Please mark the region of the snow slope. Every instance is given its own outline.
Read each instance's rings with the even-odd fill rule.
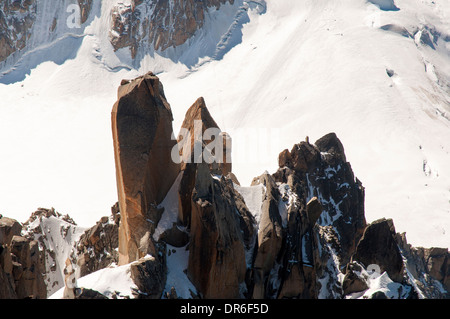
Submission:
[[[247,18],[237,19],[242,25],[229,43],[224,36],[220,47],[228,47],[218,55],[214,41],[207,42],[208,30],[229,30],[234,11],[229,9],[225,18],[211,13],[195,38],[181,48],[184,60],[170,54],[151,52],[133,65],[126,48],[114,53],[108,39],[109,13],[114,1],[102,1],[102,5],[95,8],[89,24],[80,35],[63,44],[67,57],[61,62],[62,51],[53,45],[38,48],[27,58],[42,57],[30,64],[18,64],[8,80],[0,79],[0,128],[0,194],[8,194],[0,199],[1,214],[23,220],[38,206],[49,206],[69,214],[81,225],[93,225],[117,199],[110,124],[110,113],[120,81],[153,70],[161,79],[175,118],[174,131],[178,131],[187,109],[199,96],[203,96],[212,115],[221,128],[233,137],[233,170],[244,187],[266,170],[275,172],[279,152],[310,136],[311,142],[330,132],[336,132],[344,145],[347,157],[356,175],[366,188],[366,217],[369,222],[381,217],[393,218],[398,232],[406,231],[409,242],[417,245],[450,247],[450,3],[444,1],[418,0],[396,0],[394,11],[364,0],[308,1],[286,0],[266,0],[267,9],[247,9]],[[211,53],[197,58],[203,44]],[[182,64],[193,60],[199,63]]]

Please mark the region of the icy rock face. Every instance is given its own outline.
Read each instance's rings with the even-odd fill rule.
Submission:
[[[364,190],[361,184],[354,176],[350,166],[345,157],[343,146],[335,134],[329,134],[320,139],[314,144],[309,144],[309,139],[294,146],[291,151],[285,150],[279,154],[279,170],[273,175],[264,174],[254,180],[253,185],[264,185],[265,191],[258,234],[258,245],[255,250],[255,261],[253,265],[253,298],[342,298],[341,278],[343,277],[342,269],[348,263],[363,232],[366,224],[364,214]]]
[[[44,268],[43,272],[45,275],[43,276],[48,296],[49,296],[60,288],[64,286],[64,275],[65,263],[69,256],[75,244],[85,229],[76,225],[72,218],[68,215],[63,215],[52,209],[40,208],[32,214],[28,220],[24,223],[22,232],[24,237],[30,240],[35,240],[39,246],[39,250],[42,254]]]
[[[215,0],[199,1],[189,0],[185,1],[177,0],[173,1],[149,0],[132,0],[130,4],[120,4],[115,7],[112,12],[112,23],[110,35],[111,42],[116,50],[125,47],[130,47],[133,59],[135,57],[138,47],[144,42],[151,44],[154,49],[163,51],[168,48],[178,46],[186,42],[197,30],[203,26],[207,8],[215,7],[217,9],[223,4],[228,2],[232,4],[235,0]]]
[[[16,52],[32,49],[38,46],[46,44],[67,33],[76,33],[87,20],[92,9],[93,4],[93,0],[61,1],[56,2],[47,0],[45,1],[27,0],[8,0],[1,3],[0,8],[0,63]],[[71,18],[70,6],[78,3],[79,15],[72,20],[81,24],[73,28],[67,26],[67,20]]]
[[[350,164],[346,160],[342,144],[334,133],[330,133],[312,144],[308,140],[295,145],[291,151],[285,150],[280,154],[279,161],[280,168],[274,175],[276,182],[287,183],[300,199],[307,202],[313,197],[317,197],[322,206],[324,211],[320,216],[317,222],[320,226],[332,226],[339,235],[341,264],[345,265],[350,259],[363,232],[366,224],[364,213],[364,188],[359,180],[354,175]]]
[[[98,270],[105,268],[114,263],[118,264],[118,232],[120,215],[118,219],[114,212],[113,215],[109,217],[106,216],[101,218],[93,227],[85,231],[76,244],[76,246],[70,256],[71,261],[73,265],[76,265],[77,271],[76,277],[82,277]]]
[[[13,1],[7,0],[9,1],[3,1],[0,5],[0,62],[4,61],[9,56],[14,52],[18,50],[22,50],[25,46],[30,36],[31,29],[36,19],[36,0]]]
[[[414,247],[407,243],[406,234],[396,234],[396,239],[404,260],[406,276],[408,280],[415,288],[420,298],[450,298],[450,254],[447,248],[432,248]]]

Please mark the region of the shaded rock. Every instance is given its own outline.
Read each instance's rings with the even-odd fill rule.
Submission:
[[[114,216],[108,217],[102,217],[100,221],[96,223],[96,225],[85,231],[76,244],[76,249],[72,253],[70,258],[73,263],[77,265],[78,271],[78,276],[82,277],[98,270],[105,268],[113,263],[118,263],[119,256],[118,255],[117,249],[119,245],[119,225],[114,220]]]
[[[450,290],[450,254],[447,248],[440,248],[435,247],[428,249],[424,249],[423,256],[428,274],[441,283],[449,294]]]
[[[332,155],[332,157],[336,162],[340,163],[340,162],[344,163],[347,162],[346,159],[344,148],[341,142],[338,138],[335,133],[329,133],[321,138],[315,142],[315,144],[320,151],[320,152],[324,152]]]
[[[386,272],[393,281],[399,282],[403,282],[403,261],[395,239],[395,232],[392,220],[381,219],[369,224],[364,232],[363,236],[359,242],[355,253],[352,257],[352,261],[357,261],[361,263],[366,267],[373,264],[379,266],[381,273]]]
[[[9,245],[14,235],[15,236],[19,236],[21,232],[22,228],[22,226],[16,220],[9,218],[5,217],[1,217],[0,220],[0,244],[7,244]]]
[[[12,238],[8,249],[4,249],[5,253],[1,259],[3,265],[4,277],[6,277],[5,287],[10,297],[21,299],[27,298],[44,299],[47,297],[47,292],[43,274],[46,270],[42,262],[42,256],[37,242],[20,236],[14,235]],[[12,294],[12,287],[14,290],[14,294]],[[13,279],[14,284],[11,283]]]
[[[429,261],[430,253],[428,248],[418,247],[414,247],[407,242],[406,236],[405,232],[401,234],[397,233],[395,237],[398,246],[404,259],[404,265],[410,276],[407,277],[407,283],[413,287],[413,297],[422,298],[439,299],[450,298],[449,290],[450,291],[448,284],[448,261],[447,264],[447,270],[446,274],[440,282],[430,274]],[[444,270],[445,266],[440,269]],[[442,277],[438,275],[438,279]],[[443,251],[440,252],[445,252],[445,248]],[[442,286],[446,291],[441,288]]]
[[[244,281],[246,270],[244,245],[240,227],[239,215],[234,201],[231,181],[227,181],[223,178],[219,180],[212,178],[210,171],[207,164],[203,163],[198,166],[192,200],[191,239],[189,246],[189,260],[187,273],[190,279],[202,296],[207,299],[224,298],[240,298],[240,285]]]
[[[322,213],[323,209],[317,197],[313,197],[307,204],[306,211],[307,209],[307,214],[310,227],[313,227],[318,219]]]
[[[355,178],[350,165],[346,160],[343,145],[334,133],[330,133],[321,138],[313,144],[309,143],[309,138],[293,147],[291,151],[285,150],[279,154],[279,168],[273,177],[277,183],[286,184],[296,197],[297,210],[289,213],[286,237],[282,250],[283,261],[280,272],[281,288],[278,298],[341,298],[343,294],[341,284],[338,278],[353,254],[366,226],[364,211],[364,189],[360,181]]]
[[[293,147],[289,154],[285,154],[287,159],[291,158],[291,168],[296,171],[301,172],[305,172],[312,169],[316,168],[320,163],[320,153],[318,149],[308,142],[301,142]]]
[[[115,104],[112,111],[112,124],[116,166],[117,183],[121,216],[119,232],[119,264],[125,264],[138,259],[149,253],[155,254],[154,244],[151,239],[154,231],[155,218],[158,214],[156,207],[164,198],[175,180],[179,172],[179,165],[174,162],[171,157],[171,152],[176,144],[172,137],[172,113],[164,95],[163,87],[158,78],[150,72],[145,75],[130,81],[123,81],[118,91],[118,100]]]
[[[137,288],[133,293],[134,297],[138,299],[160,299],[163,293],[165,287],[167,266],[166,265],[165,259],[157,258],[151,256],[147,256],[132,263],[130,267],[131,277]],[[160,254],[160,256],[165,256],[165,251]]]
[[[13,272],[13,264],[11,256],[11,251],[9,245],[0,245],[0,299],[16,299],[17,295],[15,290],[15,286]]]
[[[95,290],[81,287],[82,288],[76,288],[75,291],[75,298],[73,299],[80,300],[103,300],[108,299],[108,298],[99,292]]]
[[[371,295],[369,299],[388,299],[386,295],[386,294],[381,291],[377,291]]]
[[[260,183],[266,187],[266,191],[263,198],[262,206],[262,210],[258,233],[257,250],[253,266],[254,276],[254,281],[253,298],[257,299],[261,299],[265,298],[268,290],[266,286],[267,280],[266,280],[274,266],[277,257],[281,249],[283,240],[282,221],[278,208],[280,194],[273,178],[266,172],[258,178],[253,180],[252,185]]]
[[[342,287],[344,295],[348,295],[352,293],[364,291],[369,288],[365,279],[361,276],[362,268],[358,263],[353,262],[347,265],[347,269],[343,281]]]
[[[161,240],[170,245],[176,247],[183,247],[187,245],[189,241],[189,234],[185,231],[179,228],[179,226],[175,223],[174,222],[173,226],[161,234],[160,239]]]
[[[279,167],[282,168],[286,166],[291,167],[292,167],[292,158],[291,154],[288,149],[284,149],[279,155],[278,164],[279,162]]]
[[[178,294],[177,296],[176,289],[173,287],[172,286],[169,292],[166,292],[166,299],[178,299]]]

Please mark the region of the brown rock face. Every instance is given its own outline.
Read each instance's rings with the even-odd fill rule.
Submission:
[[[258,234],[258,246],[253,268],[254,274],[254,283],[253,298],[258,299],[262,299],[267,296],[266,289],[267,278],[274,265],[281,248],[283,240],[282,222],[278,207],[278,203],[280,194],[274,180],[269,174],[265,173],[251,184],[260,183],[266,187],[266,192],[262,204],[262,212]]]
[[[13,1],[2,1],[0,4],[0,63],[12,54],[22,50],[29,44],[29,40],[35,30],[34,26],[39,14],[45,11],[45,6],[52,1],[20,0]],[[92,9],[93,0],[77,0],[80,10],[80,21],[83,25],[87,20]],[[46,20],[47,24],[46,29],[50,33],[54,33],[59,19],[65,20],[68,17],[64,15],[59,17],[56,16]]]
[[[207,164],[203,163],[198,165],[192,200],[191,238],[189,248],[188,276],[204,298],[239,298],[240,284],[244,281],[246,270],[244,246],[243,239],[240,228],[240,221],[235,203],[232,182],[223,178],[219,181],[212,178]]]
[[[146,257],[134,262],[130,265],[131,277],[138,289],[132,293],[136,299],[160,299],[163,293],[165,287],[166,275],[167,270],[165,260],[157,259],[153,257]],[[160,254],[165,257],[165,251]]]
[[[96,225],[89,229],[82,235],[77,243],[76,248],[71,257],[73,264],[76,264],[79,270],[79,277],[82,277],[96,271],[104,268],[113,263],[118,263],[118,254],[117,250],[119,241],[118,236],[119,223],[113,222],[107,217],[103,217]]]
[[[24,48],[26,45],[31,33],[30,32],[33,25],[36,19],[36,13],[35,15],[36,5],[35,0],[28,0],[26,1],[3,1],[0,5],[0,62],[4,61],[9,56],[13,53]]]
[[[28,239],[20,236],[21,228],[20,224],[16,221],[5,217],[0,217],[0,283],[0,299],[21,299],[25,298],[46,299],[47,293],[43,274],[45,270],[42,254],[39,250],[38,241],[31,241]]]
[[[206,10],[211,7],[219,8],[224,3],[234,3],[234,0],[213,0],[199,1],[189,0],[161,1],[133,0],[130,6],[118,5],[112,11],[112,23],[110,37],[111,42],[116,50],[129,46],[134,59],[138,47],[145,42],[151,45],[154,49],[163,51],[170,47],[175,47],[184,43],[193,36],[195,32],[203,26],[205,17]]]
[[[395,231],[392,220],[381,219],[369,224],[364,232],[363,236],[359,242],[355,253],[352,257],[352,261],[357,261],[361,263],[366,267],[373,264],[379,266],[382,273],[386,271],[389,276],[393,281],[402,282],[403,280],[403,260],[395,239]]]
[[[447,291],[450,291],[450,254],[447,248],[440,248],[434,247],[429,249],[425,249],[424,253],[424,257],[429,274],[434,278],[442,283]]]
[[[78,0],[78,4],[80,8],[81,19],[80,20],[81,24],[84,24],[87,20],[89,16],[90,12],[92,8],[93,0]]]
[[[115,104],[112,111],[112,124],[116,166],[116,172],[121,218],[119,233],[119,264],[125,264],[143,257],[148,253],[156,253],[151,237],[161,213],[156,208],[162,201],[178,175],[180,166],[172,161],[171,152],[177,142],[172,139],[172,113],[163,91],[163,87],[158,78],[152,74],[152,72],[131,81],[123,81],[118,91],[118,100]]]
[[[0,243],[7,244],[11,242],[13,236],[19,236],[21,232],[22,228],[22,226],[15,220],[10,218],[4,217],[0,217]]]
[[[179,152],[181,159],[182,157],[181,168],[183,174],[179,191],[179,204],[180,220],[185,226],[189,225],[191,210],[191,199],[195,181],[195,173],[198,163],[204,162],[203,153],[206,147],[215,141],[203,135],[209,129],[221,130],[209,112],[205,104],[205,100],[201,97],[188,109],[181,127],[181,131],[178,138]],[[223,134],[218,138],[222,138],[223,144],[223,154],[221,163],[216,161],[209,165],[212,173],[225,176],[231,172],[231,139],[227,133],[220,132]]]
[[[343,288],[344,295],[346,295],[357,292],[361,292],[369,288],[366,282],[365,278],[361,278],[358,274],[362,272],[362,267],[357,263],[348,263],[345,276],[343,280],[343,285],[342,290]]]

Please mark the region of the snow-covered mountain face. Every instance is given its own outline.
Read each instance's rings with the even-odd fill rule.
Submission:
[[[202,95],[219,126],[233,137],[233,170],[244,186],[266,169],[275,172],[278,153],[309,136],[314,140],[330,132],[336,132],[345,146],[347,158],[366,189],[366,217],[369,222],[381,217],[394,218],[397,231],[407,233],[409,242],[416,246],[449,246],[450,242],[450,21],[450,5],[446,2],[410,0],[383,1],[377,0],[306,1],[286,0],[244,1],[207,1],[198,6],[196,1],[6,1],[1,4],[0,23],[1,32],[0,119],[0,185],[2,214],[24,221],[36,207],[53,206],[87,226],[94,224],[117,199],[111,136],[110,112],[121,80],[152,71],[160,77],[173,112],[175,132],[180,127],[186,108]]]

